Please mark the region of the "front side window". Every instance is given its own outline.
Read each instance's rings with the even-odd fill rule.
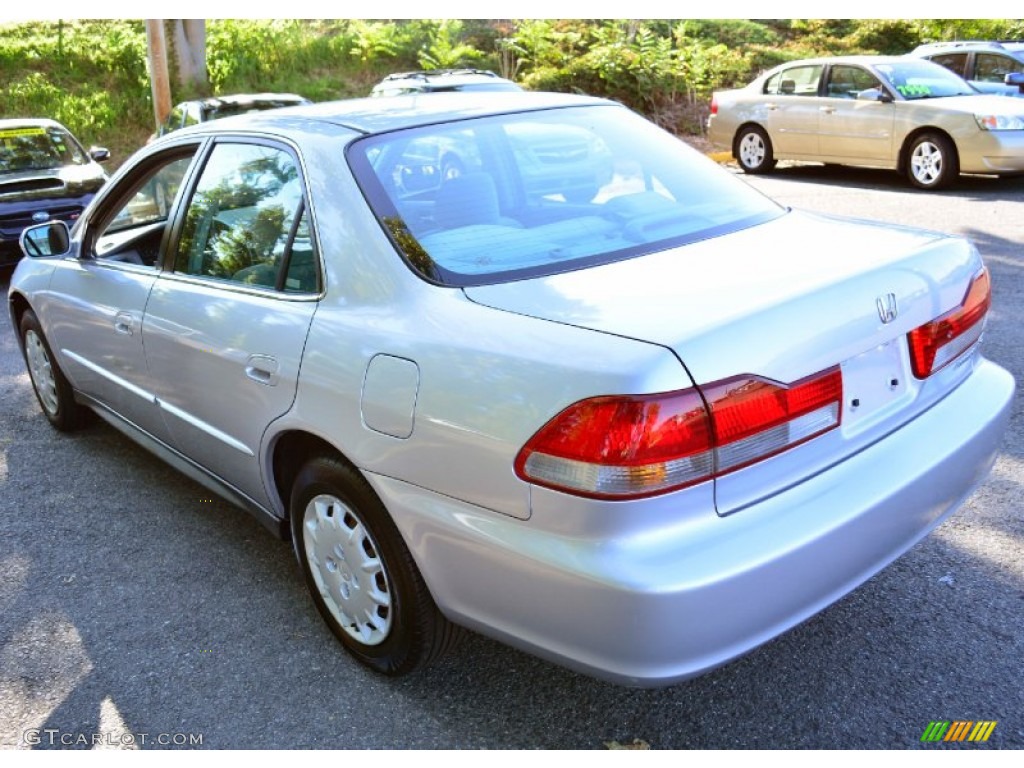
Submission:
[[[831,67],[827,89],[828,95],[832,97],[855,99],[860,92],[880,88],[879,80],[861,67],[846,65],[836,65]]]
[[[997,83],[1003,83],[1005,75],[1024,70],[1024,65],[1009,57],[997,54],[977,53],[976,58],[974,79],[982,82]]]
[[[150,165],[147,171],[126,184],[126,192],[114,198],[115,204],[98,218],[94,236],[90,237],[94,257],[103,261],[127,263],[155,268],[160,262],[160,247],[173,205],[195,153],[195,148],[178,149]]]
[[[175,268],[178,273],[265,288],[296,292],[313,292],[317,286],[313,244],[297,165],[291,154],[284,150],[260,145],[223,143],[215,146],[202,172],[186,211],[185,221],[176,251]]]
[[[670,135],[622,107],[600,106],[530,112],[467,120],[371,136],[353,143],[347,156],[379,222],[410,266],[427,280],[450,285],[476,285],[568,271],[590,265],[625,259],[739,229],[781,214],[783,210]]]

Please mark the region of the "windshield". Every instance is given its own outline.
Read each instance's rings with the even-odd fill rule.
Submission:
[[[429,280],[449,285],[479,285],[554,273],[629,258],[729,232],[781,215],[784,210],[675,138],[626,109],[613,105],[539,111],[469,120],[368,137],[353,144],[348,156],[359,182],[384,229],[411,266]]]
[[[978,91],[959,76],[942,66],[925,60],[909,60],[882,64],[875,67],[879,74],[891,85],[892,89],[908,100],[966,95],[977,95]]]
[[[87,163],[88,159],[80,146],[68,132],[58,127],[25,126],[9,128],[0,128],[0,174],[57,169],[67,165],[82,165]]]

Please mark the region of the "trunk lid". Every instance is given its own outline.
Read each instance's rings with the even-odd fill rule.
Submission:
[[[699,386],[747,373],[788,384],[836,365],[843,366],[842,427],[796,448],[720,478],[715,487],[720,513],[733,511],[832,464],[911,419],[959,382],[966,373],[941,372],[922,382],[911,375],[905,334],[958,305],[982,263],[975,249],[963,239],[907,228],[792,212],[769,223],[683,247],[598,267],[524,281],[463,289],[471,300],[494,308],[663,345],[673,350]]]

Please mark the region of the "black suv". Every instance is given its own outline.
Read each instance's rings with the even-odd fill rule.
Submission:
[[[18,262],[21,255],[19,240],[22,231],[31,225],[57,219],[73,223],[107,179],[107,175],[97,163],[109,159],[110,153],[106,148],[92,147],[87,152],[68,130],[57,121],[46,119],[0,119],[0,267]]]
[[[462,91],[519,91],[524,90],[512,81],[502,78],[493,72],[487,70],[471,69],[445,69],[441,70],[428,70],[390,74],[373,88],[370,95],[374,97],[404,95],[418,93]]]

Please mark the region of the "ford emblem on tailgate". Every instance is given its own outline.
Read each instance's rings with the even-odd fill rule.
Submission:
[[[32,214],[32,220],[37,223],[48,221],[50,218],[50,214],[44,211],[40,211]]]

